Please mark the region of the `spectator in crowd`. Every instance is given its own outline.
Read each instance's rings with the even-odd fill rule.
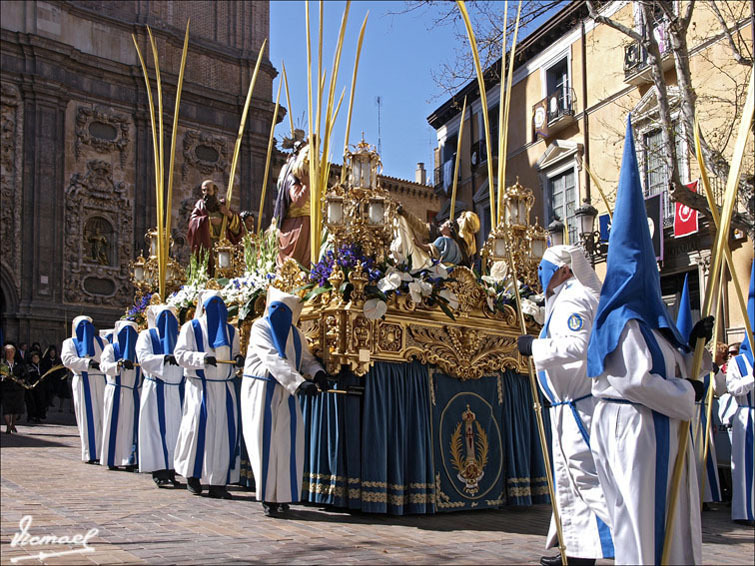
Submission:
[[[73,410],[72,402],[70,401],[72,397],[70,383],[70,378],[64,367],[50,374],[45,380],[47,385],[49,404],[54,407],[54,398],[56,395],[59,399],[59,412],[63,411],[63,401],[69,400],[71,411]],[[40,363],[40,371],[44,374],[57,366],[62,365],[62,361],[55,345],[49,345],[44,354]]]
[[[27,413],[27,423],[32,422],[38,424],[46,417],[47,401],[44,386],[44,382],[39,383],[42,373],[40,367],[41,353],[32,349],[29,353],[29,360],[26,365],[27,373],[27,383],[32,388],[25,390],[25,397]]]
[[[28,344],[25,342],[21,342],[18,347],[15,356],[16,362],[26,362],[26,355],[28,351]]]
[[[17,432],[15,425],[24,413],[24,394],[25,390],[24,385],[26,377],[26,369],[24,363],[16,361],[17,351],[14,345],[7,342],[4,347],[3,359],[0,363],[0,386],[2,390],[2,411],[6,426],[6,434]]]
[[[39,353],[41,358],[41,351],[42,353],[41,345],[37,342],[33,342],[30,347],[27,351],[24,360],[27,364],[30,363],[32,354],[35,352]]]

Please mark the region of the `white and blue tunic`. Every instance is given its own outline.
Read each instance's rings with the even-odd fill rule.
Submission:
[[[753,365],[746,355],[740,354],[728,362],[726,381],[728,391],[736,401],[737,407],[731,420],[732,456],[732,519],[754,521],[755,517],[755,476],[754,472],[755,462],[754,437],[755,433],[755,379],[753,375]]]
[[[139,389],[141,374],[139,366],[129,370],[118,366],[118,361],[124,358],[121,345],[115,342],[106,346],[102,356],[102,369],[107,376],[104,401],[103,432],[102,446],[100,463],[104,466],[128,466],[137,464],[138,415],[139,409]]]
[[[63,342],[61,350],[61,359],[64,366],[73,372],[72,387],[75,413],[81,441],[81,457],[83,461],[99,460],[102,441],[102,423],[104,407],[105,377],[101,370],[93,370],[89,368],[90,359],[99,362],[105,345],[99,336],[94,336],[94,356],[85,356],[81,342],[76,338],[69,338]],[[82,355],[78,354],[81,349]]]
[[[593,419],[591,447],[610,516],[616,553],[616,564],[659,564],[663,550],[667,509],[671,490],[672,475],[678,447],[678,434],[682,421],[691,421],[695,412],[694,389],[683,378],[688,376],[692,362],[692,354],[683,354],[669,343],[659,331],[651,330],[633,319],[626,323],[616,349],[605,358],[605,371],[593,380],[592,393],[598,400]],[[671,564],[700,564],[702,560],[702,544],[700,502],[694,449],[688,433],[688,443],[676,507],[669,559]]]
[[[308,349],[304,336],[295,326],[290,325],[290,330],[279,351],[273,339],[269,318],[265,317],[255,321],[252,326],[241,388],[241,406],[244,437],[257,487],[257,499],[266,502],[286,503],[299,501],[301,497],[304,453],[304,426],[300,405],[296,397],[296,391],[305,380],[303,373],[314,375],[323,368]]]
[[[207,318],[201,317],[190,321],[183,325],[180,331],[174,354],[180,366],[185,369],[186,383],[182,417],[174,454],[175,471],[183,476],[200,479],[201,483],[217,486],[238,482],[240,468],[237,403],[234,384],[235,366],[218,363],[217,367],[205,366],[205,355],[213,355],[219,360],[233,360],[239,352],[239,338],[234,328],[226,323],[230,346],[212,347],[208,345]]]
[[[546,321],[539,338],[532,343],[532,358],[538,371],[539,387],[551,404],[552,462],[555,492],[567,555],[582,558],[612,558],[614,554],[613,543],[608,523],[610,519],[590,448],[590,433],[595,401],[591,394],[592,381],[586,375],[586,360],[587,346],[598,298],[576,279],[572,278],[556,287],[546,303]],[[555,522],[552,516],[546,547],[556,546],[558,542]]]
[[[181,423],[184,391],[184,371],[182,367],[164,363],[164,356],[174,352],[166,352],[156,328],[151,328],[141,332],[135,349],[145,378],[142,387],[139,417],[138,445],[139,451],[139,468],[142,473],[174,469],[174,455],[179,429]]]
[[[710,374],[706,374],[703,381],[705,388],[703,399],[697,402],[694,419],[690,424],[691,431],[698,459],[698,470],[702,470],[703,474],[698,474],[698,480],[704,483],[703,502],[721,502],[721,490],[718,472],[716,447],[715,446],[715,416],[718,403],[716,398],[712,397],[713,405],[711,415],[713,421],[709,433],[709,445],[707,457],[702,465],[702,457],[704,452],[705,434],[707,426],[707,405],[704,401],[708,400],[708,391],[711,383]],[[719,372],[714,377],[714,394],[719,397],[726,391],[724,375]]]

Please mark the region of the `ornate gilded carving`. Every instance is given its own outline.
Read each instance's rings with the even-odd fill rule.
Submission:
[[[100,154],[106,154],[118,151],[120,155],[120,161],[121,167],[125,167],[127,149],[129,142],[129,128],[130,122],[128,118],[99,111],[91,107],[79,106],[77,110],[75,135],[76,139],[74,147],[76,160],[80,159],[82,145],[88,145]]]
[[[0,261],[13,278],[17,295],[21,290],[21,230],[22,208],[22,182],[23,106],[19,90],[15,85],[1,83],[0,140]]]
[[[407,347],[403,354],[405,359],[415,358],[424,363],[436,365],[447,374],[462,379],[477,379],[485,375],[493,374],[504,369],[513,369],[520,371],[521,362],[516,353],[516,343],[513,337],[507,338],[479,329],[462,326],[430,327],[415,325],[408,325]]]
[[[476,379],[508,369],[526,373],[527,367],[517,350],[516,339],[521,334],[514,309],[508,306],[503,313],[490,311],[483,291],[477,286],[470,269],[456,267],[448,284],[460,300],[456,320],[451,320],[436,307],[415,304],[407,294],[392,296],[388,303],[388,311],[382,320],[368,320],[364,315],[364,303],[361,270],[355,268],[349,275],[349,280],[354,286],[349,302],[344,302],[340,293],[324,292],[305,305],[301,321],[301,326],[313,350],[321,356],[329,373],[337,373],[344,365],[358,375],[365,375],[377,360],[401,362],[415,359],[438,368],[443,373],[463,380]],[[336,289],[344,282],[344,273],[334,267],[329,280]],[[296,271],[288,268],[284,279],[295,282],[299,267]],[[538,333],[537,327],[533,324],[529,332]]]
[[[378,328],[378,348],[383,351],[388,352],[398,352],[402,349],[404,332],[401,325],[389,323],[379,323]]]
[[[64,275],[64,300],[69,303],[109,304],[118,302],[125,304],[131,301],[132,293],[129,268],[130,260],[133,255],[133,215],[126,184],[122,182],[114,183],[111,163],[99,160],[92,160],[87,163],[87,173],[74,173],[65,192],[65,219],[66,225]],[[93,230],[94,225],[113,227],[107,245]]]
[[[183,153],[184,161],[181,170],[183,181],[186,177],[190,166],[205,174],[216,172],[224,173],[229,168],[227,147],[225,138],[192,130],[188,130],[183,137]]]

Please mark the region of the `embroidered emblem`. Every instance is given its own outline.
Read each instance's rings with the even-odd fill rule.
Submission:
[[[476,420],[476,415],[467,404],[461,420],[457,425],[451,437],[451,460],[453,468],[458,472],[457,478],[465,484],[464,491],[471,495],[475,495],[479,489],[479,481],[484,475],[484,471],[488,458],[489,444],[487,435],[481,425]]]
[[[581,316],[575,313],[570,316],[567,323],[570,330],[574,331],[578,331],[582,328],[583,324],[583,320],[582,320]]]

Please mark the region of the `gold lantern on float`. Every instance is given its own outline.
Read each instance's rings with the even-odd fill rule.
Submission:
[[[517,176],[516,184],[506,188],[503,198],[504,206],[503,220],[489,235],[481,251],[481,256],[484,263],[501,262],[508,264],[510,260],[514,262],[518,277],[526,284],[532,288],[537,288],[538,283],[537,274],[537,266],[545,249],[547,238],[546,231],[536,223],[530,225],[530,213],[535,201],[532,190],[521,185]]]
[[[381,262],[385,259],[387,250],[392,239],[390,224],[387,220],[395,212],[396,204],[385,190],[379,186],[378,177],[382,167],[379,155],[373,146],[367,144],[363,138],[352,151],[345,151],[344,164],[346,170],[345,183],[333,185],[324,196],[322,203],[322,215],[333,249],[337,251],[343,246],[351,244],[359,244],[364,255],[374,257],[376,261]]]

